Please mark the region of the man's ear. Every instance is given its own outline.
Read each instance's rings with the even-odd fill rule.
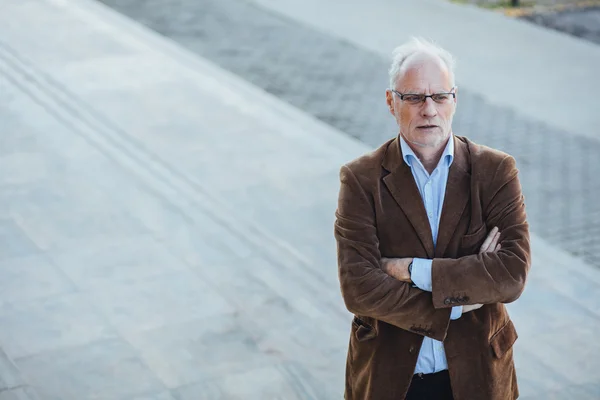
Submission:
[[[389,110],[392,115],[396,115],[394,113],[394,101],[393,94],[389,89],[387,90],[386,91],[386,101]]]

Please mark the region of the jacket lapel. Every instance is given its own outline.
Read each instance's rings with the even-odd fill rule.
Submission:
[[[454,234],[457,225],[469,200],[471,192],[470,187],[470,166],[468,156],[467,144],[454,136],[455,152],[454,159],[449,171],[441,217],[439,223],[438,237],[436,242],[435,257],[443,257],[447,246]]]
[[[403,160],[399,143],[397,136],[389,145],[385,156],[382,165],[390,173],[382,179],[393,197],[407,217],[417,234],[424,247],[429,258],[433,258],[434,254],[434,249],[431,229],[422,200],[410,168]]]

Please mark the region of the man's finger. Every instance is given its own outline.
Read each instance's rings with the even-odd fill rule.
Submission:
[[[480,248],[480,253],[487,251],[487,249],[491,243],[495,234],[494,228],[488,235],[484,241]]]
[[[501,244],[499,242],[498,245],[497,245],[495,250],[494,251],[494,252],[498,252],[501,248]]]
[[[493,252],[497,251],[497,246],[498,248],[499,242],[498,244],[501,234],[501,233],[499,230],[494,236],[491,242],[488,246],[486,250],[482,251],[485,252]]]
[[[487,251],[492,252],[494,251],[498,244],[500,236],[500,232],[498,231],[491,242],[489,246]]]
[[[463,314],[480,308],[482,307],[482,304],[472,304],[474,305],[469,305],[463,306]]]
[[[480,249],[480,253],[486,252],[490,246],[491,243],[495,236],[498,231],[498,227],[494,227],[488,235],[481,247]]]

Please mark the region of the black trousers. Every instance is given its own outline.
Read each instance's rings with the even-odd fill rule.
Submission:
[[[433,374],[415,374],[413,378],[406,397],[406,400],[453,400],[453,398],[448,370],[444,370]]]

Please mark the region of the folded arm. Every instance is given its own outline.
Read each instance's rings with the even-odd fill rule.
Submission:
[[[391,259],[383,258],[383,268],[387,273],[404,282],[412,282],[421,289],[427,291],[432,292],[432,260],[428,259],[415,258],[399,259]],[[500,233],[497,227],[494,227],[480,248],[478,253],[489,252],[497,252],[502,247],[498,242],[500,237]],[[451,319],[456,320],[464,313],[479,309],[483,304],[472,304],[474,305],[456,306],[452,307]],[[412,274],[408,270],[408,263],[412,263]]]
[[[462,305],[475,304],[509,303],[517,299],[522,293],[530,267],[530,241],[523,196],[514,159],[508,155],[500,164],[489,186],[492,190],[484,197],[484,216],[488,229],[494,226],[499,227],[501,248],[493,252],[484,252],[455,259],[436,258],[432,262],[432,283],[433,303],[436,308],[447,308],[453,305],[452,299],[461,299]]]
[[[425,291],[432,292],[432,260],[417,258],[413,259],[411,279],[417,287]],[[456,320],[462,315],[463,311],[463,306],[453,306],[451,314],[451,320]]]
[[[334,232],[337,244],[338,268],[342,295],[347,308],[352,313],[377,319],[418,334],[441,340],[445,338],[450,318],[450,309],[434,309],[432,301],[432,294],[400,281],[381,270],[381,259],[375,221],[375,211],[372,196],[366,192],[350,169],[345,165],[340,172],[340,187]]]

